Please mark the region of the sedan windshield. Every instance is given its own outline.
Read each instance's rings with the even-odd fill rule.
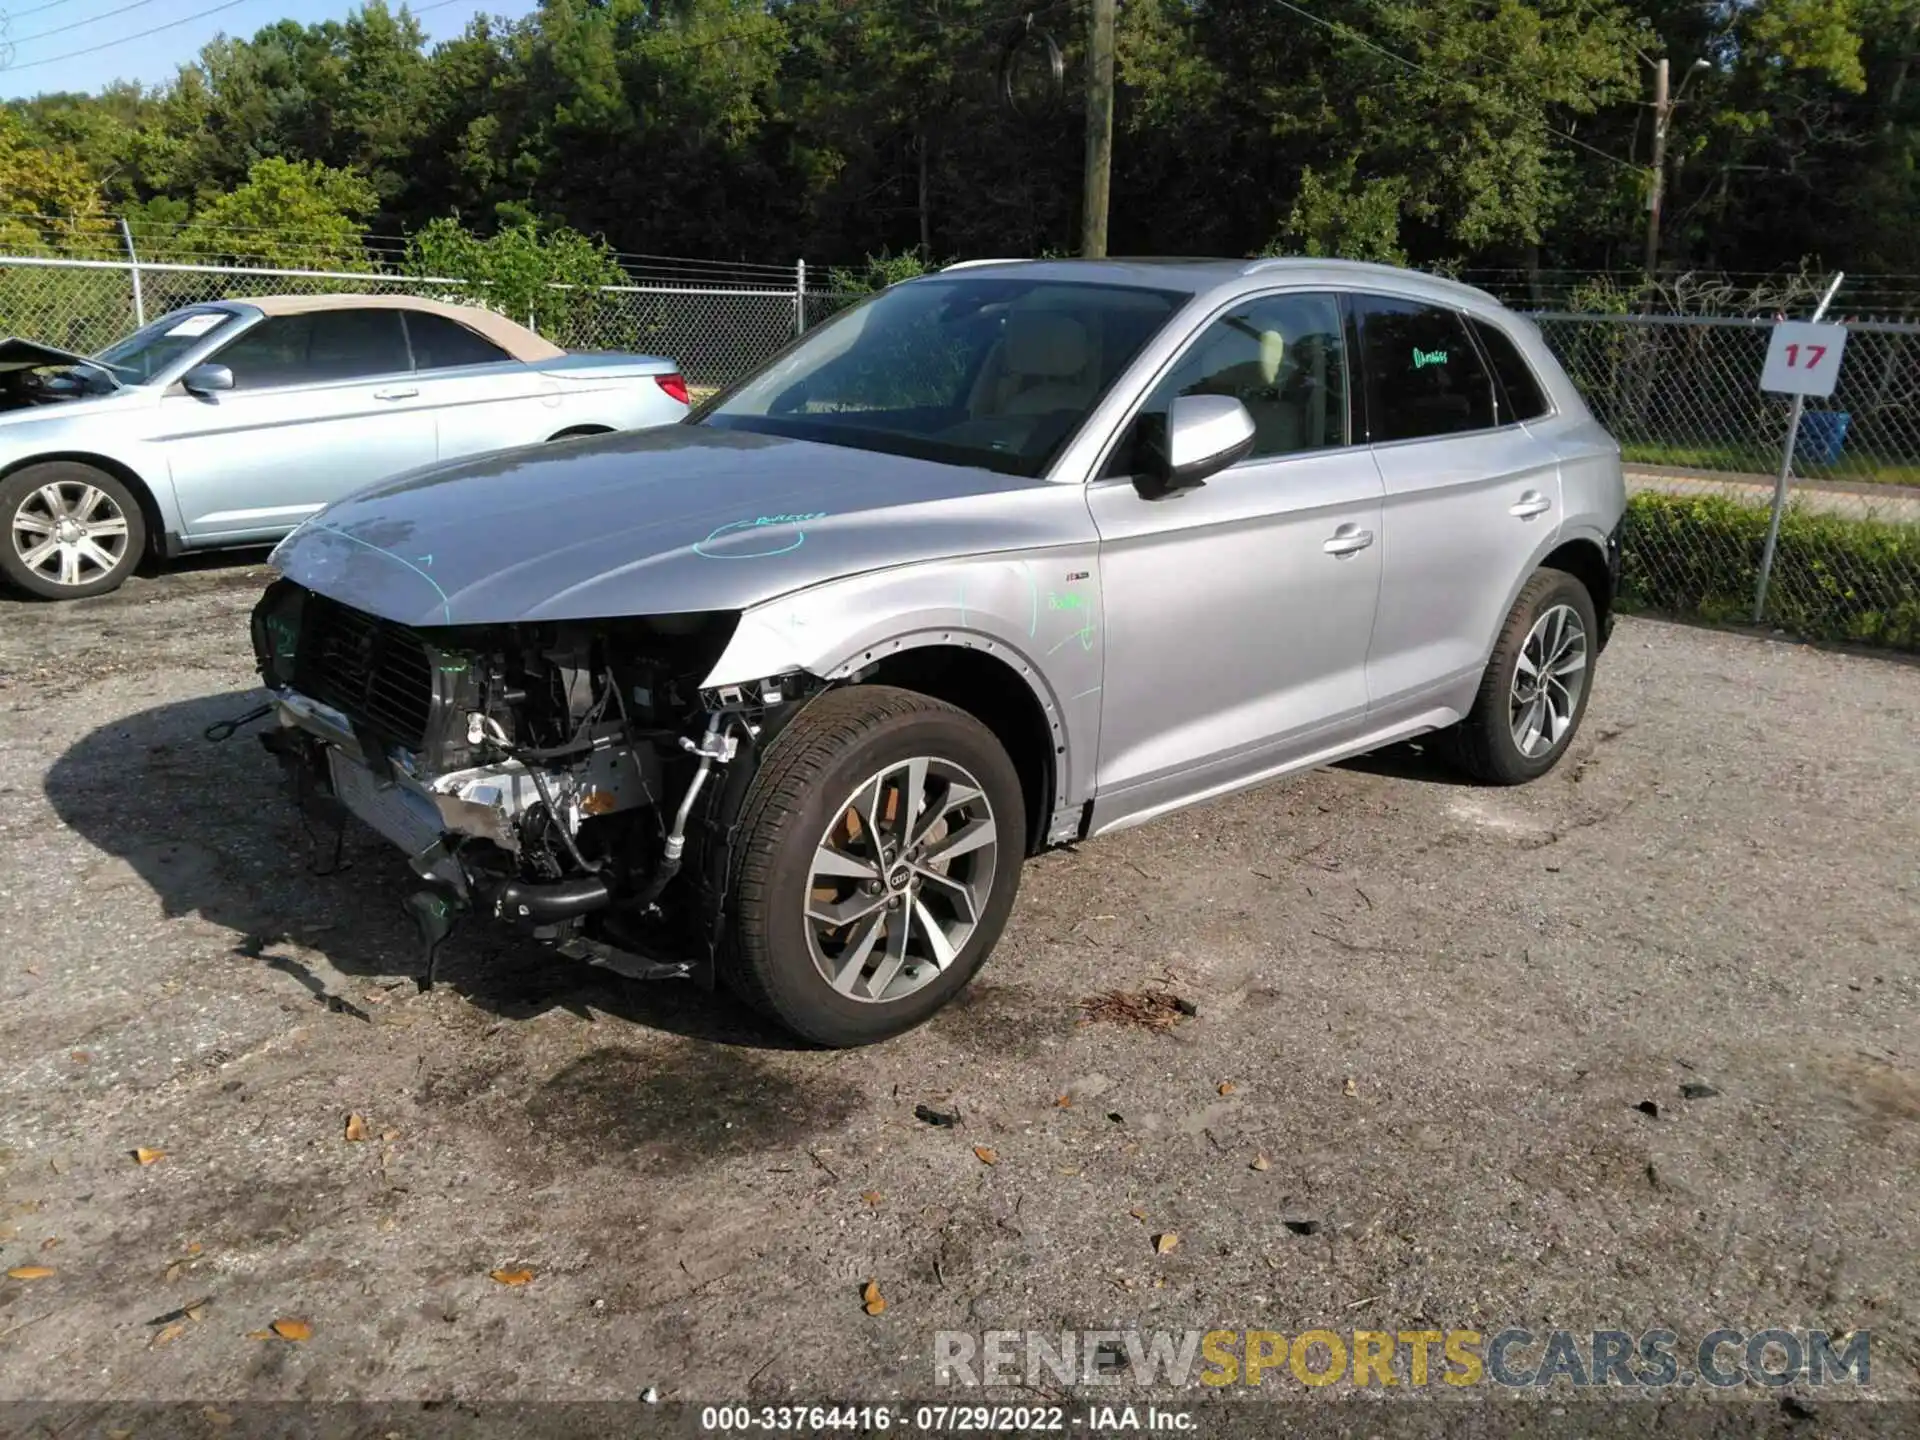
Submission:
[[[1029,477],[1039,476],[1142,347],[1190,296],[1182,293],[1103,284],[958,276],[918,280],[888,290],[829,321],[760,373],[717,401],[700,423],[968,465]]]
[[[239,319],[232,312],[221,309],[200,308],[174,312],[144,327],[99,353],[95,358],[101,364],[110,368],[122,383],[139,385],[150,382],[185,353],[215,331]]]

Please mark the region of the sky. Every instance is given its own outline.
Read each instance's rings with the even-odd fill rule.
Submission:
[[[194,59],[204,45],[222,33],[245,37],[282,18],[307,24],[343,17],[358,6],[351,0],[123,0],[0,0],[0,99],[15,99],[51,91],[92,91],[121,78],[152,85],[171,79],[179,66]],[[411,5],[431,43],[457,36],[477,13],[518,17],[535,9],[535,0],[415,0]],[[162,26],[170,27],[150,36],[141,33]],[[71,53],[105,46],[85,56]]]

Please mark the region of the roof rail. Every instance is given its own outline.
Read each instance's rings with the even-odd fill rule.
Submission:
[[[1497,300],[1489,291],[1446,276],[1413,269],[1374,262],[1304,256],[1284,256],[1280,257],[1265,257],[1249,261],[1242,268],[1241,273],[1248,275],[1275,268],[1308,265],[1324,266],[1370,274],[1401,277],[1411,274],[1428,281],[1471,293],[1489,300]]]
[[[942,267],[939,273],[983,266],[1020,263],[1026,263],[1029,257],[1010,257],[1006,258],[988,258],[965,260],[951,263]]]

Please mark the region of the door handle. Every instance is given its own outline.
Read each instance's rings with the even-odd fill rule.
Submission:
[[[1333,537],[1323,542],[1323,551],[1338,558],[1350,556],[1373,544],[1375,537],[1371,530],[1363,530],[1350,523],[1339,526]]]
[[[1529,490],[1523,494],[1519,501],[1510,507],[1509,513],[1518,518],[1529,520],[1551,509],[1551,502],[1537,491]]]
[[[383,401],[392,401],[416,397],[419,393],[418,389],[413,387],[384,389],[374,392],[374,398]]]

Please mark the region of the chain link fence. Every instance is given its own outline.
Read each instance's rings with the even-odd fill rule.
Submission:
[[[1631,497],[1626,542],[1626,602],[1646,609],[1723,621],[1751,620],[1767,528],[1788,426],[1789,400],[1757,389],[1771,323],[1762,318],[1538,313],[1533,318],[1596,414],[1623,445]],[[1875,321],[1852,323],[1835,396],[1809,407],[1802,420],[1770,587],[1762,602],[1761,619],[1795,635],[1920,650],[1920,324]],[[0,256],[0,330],[84,353],[97,351],[148,319],[194,302],[276,293],[409,293],[484,304],[460,281],[393,274]],[[797,266],[789,283],[678,281],[610,287],[570,306],[549,337],[567,348],[628,350],[673,356],[698,395],[729,385],[859,296],[810,288]]]
[[[1850,323],[1844,361],[1832,398],[1809,402],[1800,424],[1770,586],[1757,598],[1761,560],[1789,428],[1791,398],[1757,388],[1772,324],[1762,319],[1560,314],[1533,317],[1592,410],[1622,445],[1631,500],[1626,561],[1628,598],[1650,609],[1738,622],[1758,618],[1796,635],[1920,650],[1920,323]]]

